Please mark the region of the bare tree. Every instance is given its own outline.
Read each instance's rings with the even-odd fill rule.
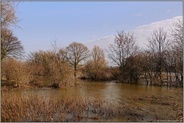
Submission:
[[[66,49],[62,48],[61,48],[58,53],[58,54],[60,58],[63,62],[68,62],[67,58],[66,55],[67,57],[67,53]]]
[[[102,49],[98,46],[94,46],[93,50],[91,54],[92,54],[92,59],[93,59],[95,63],[100,62],[105,63],[104,60],[105,62],[105,58],[104,54],[103,49]]]
[[[178,22],[174,23],[174,24],[171,30],[171,36],[172,36],[174,41],[175,41],[176,46],[178,46],[180,50],[181,53],[183,49],[184,36],[183,38],[183,34],[184,31],[183,26],[183,21],[182,20],[178,20]]]
[[[175,23],[171,31],[171,34],[173,42],[174,46],[173,44],[172,51],[174,52],[174,56],[173,56],[175,59],[175,73],[176,81],[180,80],[181,85],[183,81],[183,46],[184,38],[183,34],[184,32],[183,25],[183,21],[181,20],[177,20],[179,21]],[[177,75],[180,74],[180,77]]]
[[[99,48],[101,47],[96,46],[95,45],[91,54],[91,60],[88,61],[85,67],[85,72],[90,79],[95,80],[99,80],[106,79],[104,78],[105,76],[106,71],[105,73],[105,71],[107,67],[107,62],[106,62],[104,53],[103,49]]]
[[[117,65],[122,69],[125,64],[127,58],[135,54],[138,50],[138,46],[136,44],[135,39],[133,35],[134,34],[126,33],[123,31],[120,32],[119,31],[115,38],[114,44],[110,44],[109,48],[108,49],[108,55],[111,60]]]
[[[132,80],[132,78],[130,74],[132,74],[132,73],[127,71],[127,68],[130,68],[127,62],[132,62],[136,59],[132,58],[133,57],[137,54],[138,50],[138,45],[137,47],[135,39],[132,33],[126,33],[123,31],[120,32],[119,31],[115,38],[114,44],[110,44],[108,51],[107,50],[109,58],[118,66],[121,72],[120,74],[121,74],[119,79],[121,80],[119,81],[126,81],[131,82],[128,80]],[[136,80],[138,80],[137,78]]]
[[[154,53],[153,53],[149,51],[145,51],[143,52],[142,63],[142,69],[144,73],[144,77],[147,83],[148,86],[149,82],[151,86],[152,85],[154,81],[155,66],[155,60]]]
[[[2,28],[6,28],[10,26],[16,25],[19,20],[18,19],[16,15],[15,16],[15,11],[14,7],[15,3],[11,2],[7,2],[3,1],[2,3],[1,1],[1,26]]]
[[[150,35],[152,36],[147,38],[148,42],[149,42],[148,47],[150,51],[154,56],[154,61],[156,65],[155,66],[155,77],[159,76],[161,83],[163,82],[162,79],[162,74],[164,67],[163,67],[165,63],[164,59],[165,59],[164,57],[166,52],[167,52],[169,44],[169,40],[166,38],[168,37],[167,32],[164,31],[163,28],[159,28],[158,30],[153,31],[152,35]]]
[[[89,53],[89,51],[87,47],[81,43],[74,42],[72,43],[67,47],[65,48],[67,49],[63,52],[65,55],[65,56],[70,64],[73,66],[74,70],[74,76],[76,79],[76,74],[77,68],[81,65],[82,61],[83,61],[88,57]]]
[[[16,58],[20,56],[23,52],[23,46],[22,46],[20,41],[18,39],[9,28],[13,25],[17,25],[15,24],[19,21],[18,20],[15,14],[15,10],[13,4],[9,2],[1,2],[1,10],[2,14],[1,23],[1,60],[2,60],[7,57],[9,56],[10,57],[14,57]]]
[[[23,45],[22,47],[21,43],[16,36],[14,36],[12,32],[8,29],[2,28],[1,37],[2,35],[1,40],[1,60],[2,60],[7,57],[12,57],[16,58],[22,55],[23,51]]]

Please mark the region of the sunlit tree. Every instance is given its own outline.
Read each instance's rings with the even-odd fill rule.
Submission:
[[[15,10],[13,4],[14,3],[8,2],[1,2],[1,33],[1,60],[2,60],[7,57],[12,57],[16,58],[21,56],[23,52],[23,45],[22,47],[21,43],[17,37],[13,34],[12,30],[10,30],[10,27],[17,24],[18,20],[18,19],[15,14]]]
[[[81,64],[89,55],[89,51],[87,47],[81,43],[74,42],[72,43],[67,47],[66,48],[62,54],[64,54],[65,57],[70,64],[74,69],[74,76],[76,79],[76,74],[78,67],[79,67],[83,64]]]
[[[103,78],[105,75],[106,71],[105,71],[107,67],[107,62],[106,62],[104,53],[103,49],[99,48],[101,47],[95,46],[94,47],[91,53],[91,58],[86,64],[85,68],[85,72],[90,79],[95,80],[103,79]]]

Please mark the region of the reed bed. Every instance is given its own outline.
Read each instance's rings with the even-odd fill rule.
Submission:
[[[6,98],[2,96],[2,105],[1,103],[2,109],[1,111],[2,115],[1,120],[4,122],[11,122],[15,121],[17,122],[21,122],[36,121],[34,122],[41,121],[53,121],[57,122],[62,121],[66,121],[64,122],[71,121],[99,121],[99,120],[103,121],[103,119],[111,119],[116,114],[121,114],[119,110],[112,109],[115,107],[109,107],[103,102],[105,101],[99,101],[81,98],[77,98],[69,97],[63,99],[59,99],[53,98],[51,99],[40,96],[36,95],[38,96],[31,96],[23,98],[18,98],[15,96],[9,97],[11,98]]]
[[[2,93],[1,110],[1,122],[28,122],[32,121],[37,122],[43,121],[42,122],[61,122],[84,121],[138,121],[151,121],[166,120],[169,118],[166,116],[158,115],[154,108],[154,104],[151,109],[146,109],[142,107],[130,104],[123,104],[115,105],[107,101],[101,100],[81,98],[69,97],[61,99],[55,98],[49,98],[45,96],[35,95],[30,95],[17,97],[13,95],[7,98],[7,96]],[[142,97],[132,99],[135,102],[144,101],[148,103],[152,104],[151,97],[147,98]],[[163,104],[168,107],[166,103],[158,103],[162,109]],[[171,115],[170,118],[175,119],[174,115]],[[183,121],[181,118],[176,121]],[[184,115],[181,112],[180,117]]]

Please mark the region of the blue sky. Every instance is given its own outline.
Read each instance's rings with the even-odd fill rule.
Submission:
[[[15,35],[19,38],[23,45],[26,53],[39,50],[44,50],[51,49],[51,41],[56,40],[59,47],[64,47],[74,41],[79,42],[85,42],[96,39],[106,36],[116,34],[118,31],[123,30],[128,31],[135,28],[135,27],[166,19],[174,17],[183,15],[182,10],[182,2],[133,2],[102,2],[19,2],[17,9],[17,15],[20,20],[18,24],[21,28],[14,28]]]

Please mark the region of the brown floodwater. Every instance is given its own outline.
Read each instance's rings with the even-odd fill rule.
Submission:
[[[183,88],[169,87],[153,86],[149,86],[142,84],[129,84],[125,83],[105,82],[89,82],[85,81],[81,84],[74,87],[60,89],[44,88],[27,89],[21,90],[14,90],[7,92],[3,92],[5,97],[7,98],[10,96],[15,95],[18,97],[26,97],[29,95],[39,95],[52,99],[53,97],[58,98],[72,97],[76,98],[80,97],[94,99],[99,100],[103,100],[109,104],[118,105],[123,105],[132,106],[137,109],[145,113],[144,119],[147,119],[143,121],[155,121],[152,119],[162,120],[166,121],[167,120],[171,121],[175,119],[177,114],[176,115],[177,111],[173,109],[173,105],[178,104],[179,106],[178,108],[182,109],[183,93]],[[159,99],[155,101],[160,101],[161,103],[147,101],[154,98]]]
[[[118,83],[112,82],[90,82],[84,81],[86,82],[82,82],[82,84],[78,85],[75,87],[64,88],[60,89],[44,88],[37,88],[18,90],[14,90],[7,92],[7,95],[5,96],[11,96],[11,94],[16,95],[19,97],[21,96],[32,95],[37,95],[37,94],[48,97],[52,98],[53,96],[57,98],[74,97],[94,98],[95,99],[106,100],[111,101],[113,102],[118,100],[119,99],[123,98],[124,100],[125,101],[131,97],[140,96],[144,96],[142,95],[149,96],[153,95],[156,96],[167,96],[178,97],[177,93],[175,92],[182,92],[182,88],[170,87],[164,86],[166,87],[156,86],[148,86],[141,84]]]

